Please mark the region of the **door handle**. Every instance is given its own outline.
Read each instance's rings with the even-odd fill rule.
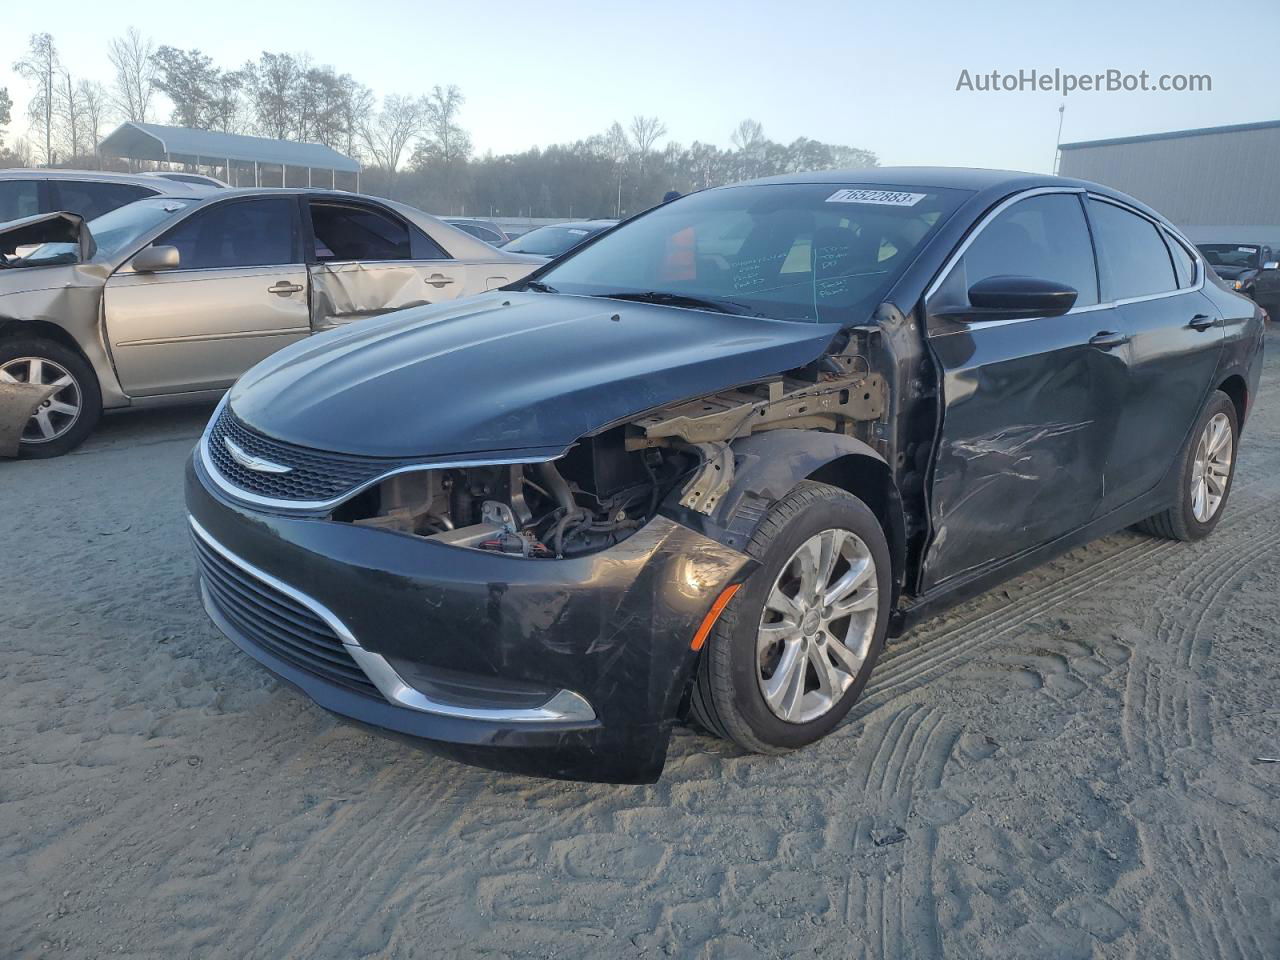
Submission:
[[[298,284],[281,281],[267,288],[268,292],[283,296],[302,291],[304,289],[302,285]]]
[[[1130,339],[1127,335],[1119,332],[1107,331],[1101,331],[1089,339],[1089,345],[1097,347],[1101,349],[1109,349],[1127,344]]]
[[[425,282],[439,288],[454,282],[453,278],[437,273],[429,277],[425,278]]]
[[[1203,331],[1215,326],[1217,322],[1215,318],[1201,314],[1197,314],[1188,323],[1189,327],[1198,331]]]

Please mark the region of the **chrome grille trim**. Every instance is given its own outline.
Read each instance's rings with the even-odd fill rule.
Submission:
[[[224,395],[204,431],[197,447],[200,463],[204,472],[220,491],[240,502],[280,512],[313,513],[330,510],[370,488],[395,475],[420,471],[502,465],[531,464],[549,462],[559,457],[532,457],[457,459],[446,461],[426,462],[416,461],[383,470],[336,496],[326,499],[301,500],[266,496],[247,490],[233,482],[220,470],[210,449],[215,427],[228,404],[228,395]]]

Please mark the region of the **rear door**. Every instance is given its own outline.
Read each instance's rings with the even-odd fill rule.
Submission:
[[[309,334],[306,268],[302,256],[295,196],[236,198],[200,208],[154,241],[154,245],[170,245],[179,249],[179,268],[155,273],[136,273],[127,262],[107,282],[104,300],[106,326],[117,371],[126,392],[134,397],[226,388],[248,368],[280,348]]]
[[[1090,520],[1106,486],[1107,456],[1115,436],[1116,408],[1124,393],[1128,374],[1126,348],[1113,310],[1100,303],[1095,260],[1080,193],[1049,189],[1011,202],[977,230],[926,302],[928,342],[940,370],[942,415],[930,486],[931,535],[923,569],[923,590],[980,571],[1078,529]],[[996,275],[1026,276],[1066,283],[1079,292],[1075,308],[1064,316],[964,322],[939,313],[968,305],[967,289],[979,280]]]
[[[1198,414],[1218,365],[1224,337],[1223,317],[1211,301],[1200,292],[1202,267],[1176,238],[1141,212],[1099,197],[1089,197],[1088,209],[1097,244],[1104,297],[1116,304],[1122,329],[1129,340],[1130,370],[1128,388],[1120,406],[1116,440],[1108,472],[1109,484],[1098,511],[1103,514],[1150,491],[1167,474]]]
[[[468,287],[467,265],[451,258],[447,252],[418,228],[380,205],[313,197],[307,202],[309,268],[312,284],[311,324],[318,331],[394,310],[455,299]]]

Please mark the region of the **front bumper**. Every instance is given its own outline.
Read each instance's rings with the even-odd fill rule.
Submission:
[[[322,706],[346,718],[394,734],[412,737],[457,760],[497,769],[558,778],[626,783],[655,781],[661,773],[670,736],[696,657],[689,643],[718,594],[753,568],[750,558],[665,517],[657,517],[627,540],[598,554],[562,560],[531,560],[438,544],[425,539],[327,520],[258,512],[216,494],[194,460],[187,465],[186,498],[198,549],[216,548],[221,556],[321,613],[372,683],[353,682],[287,654],[288,648],[259,641],[258,626],[218,601],[226,593],[215,568],[202,567],[202,594],[211,619],[242,649]],[[431,696],[435,679],[465,679],[471,693],[465,701]],[[529,706],[527,691],[547,691],[546,706]],[[377,676],[379,662],[400,671],[391,679]],[[491,703],[476,701],[487,687],[495,690]]]

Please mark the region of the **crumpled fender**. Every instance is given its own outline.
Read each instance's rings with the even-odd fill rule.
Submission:
[[[731,486],[708,515],[678,506],[679,490],[670,495],[661,512],[732,548],[743,550],[769,509],[803,480],[812,478],[848,489],[864,500],[883,522],[890,548],[895,594],[901,589],[905,568],[905,523],[900,497],[890,469],[883,457],[864,441],[846,435],[814,430],[777,429],[744,437],[730,444],[734,457],[734,477]]]

